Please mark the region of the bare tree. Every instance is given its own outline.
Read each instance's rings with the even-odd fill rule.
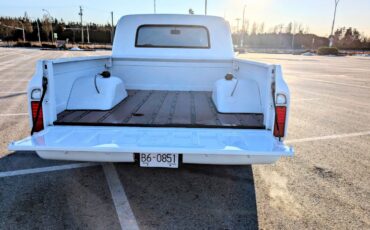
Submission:
[[[258,26],[256,22],[254,22],[252,26],[251,34],[254,35],[256,35]]]
[[[24,24],[24,28],[26,32],[31,33],[33,32],[33,28],[31,22],[31,21],[27,13],[28,12],[25,12],[22,22]]]
[[[48,15],[44,14],[43,17],[42,26],[43,32],[44,30],[47,36],[47,40],[49,41],[49,37],[50,33],[52,30],[52,20]]]
[[[291,21],[287,26],[286,29],[286,33],[291,34],[292,33],[293,25]]]
[[[278,33],[281,34],[283,32],[284,24],[279,24],[278,27]]]
[[[298,33],[303,34],[304,30],[303,25],[300,23],[298,26]]]
[[[262,22],[259,27],[258,32],[259,34],[263,34],[265,29],[265,24],[266,23]]]
[[[305,34],[309,34],[310,30],[309,26],[307,24],[303,32]]]
[[[248,35],[249,31],[249,24],[250,26],[249,20],[246,20],[245,25],[245,34]]]

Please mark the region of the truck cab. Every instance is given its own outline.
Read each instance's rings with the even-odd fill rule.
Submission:
[[[289,89],[283,78],[281,66],[262,63],[241,59],[234,56],[230,27],[223,18],[212,16],[188,15],[156,15],[130,15],[122,17],[117,24],[111,56],[68,58],[38,61],[37,69],[28,86],[28,93],[31,136],[9,144],[9,150],[15,151],[24,150],[36,151],[39,156],[46,159],[112,162],[132,162],[139,161],[142,167],[178,167],[179,163],[243,165],[273,163],[283,156],[293,156],[293,149],[282,142],[287,134],[290,100]]]

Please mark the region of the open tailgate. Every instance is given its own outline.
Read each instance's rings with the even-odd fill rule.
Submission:
[[[293,149],[284,145],[276,140],[269,131],[265,130],[220,129],[190,128],[153,128],[131,127],[101,127],[79,126],[53,126],[24,139],[13,142],[9,145],[9,150],[14,151],[71,151],[137,153],[173,153],[196,154],[222,154],[245,155],[258,155],[291,156],[293,153]]]

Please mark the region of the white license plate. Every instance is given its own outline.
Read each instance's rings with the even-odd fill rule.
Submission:
[[[143,167],[154,167],[173,168],[178,168],[178,154],[162,153],[141,153],[140,156],[140,166]]]

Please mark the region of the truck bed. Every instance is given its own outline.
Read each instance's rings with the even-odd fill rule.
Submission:
[[[240,113],[242,114],[218,113],[211,99],[211,92],[201,91],[162,91],[140,90],[129,90],[127,98],[110,110],[105,111],[91,110],[66,110],[58,114],[57,119],[53,125],[70,125],[103,126],[125,126],[148,127],[176,127],[205,128],[225,128],[264,129],[262,113]]]

